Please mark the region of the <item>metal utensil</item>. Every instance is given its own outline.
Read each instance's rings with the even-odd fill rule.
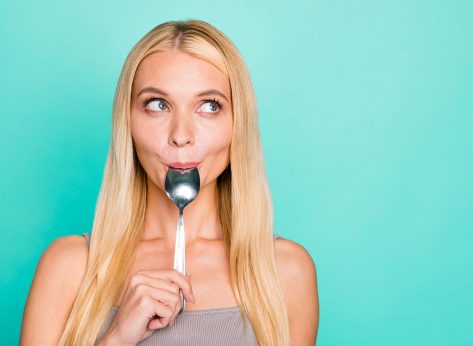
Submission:
[[[197,167],[189,170],[182,171],[169,168],[165,180],[165,190],[167,195],[179,209],[179,215],[176,235],[174,257],[174,269],[185,275],[185,234],[183,218],[183,209],[196,198],[200,190],[200,176]],[[185,300],[183,297],[182,291],[180,289],[181,309],[178,314],[181,314],[185,306]]]

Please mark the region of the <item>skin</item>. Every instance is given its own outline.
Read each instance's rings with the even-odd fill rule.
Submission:
[[[213,65],[201,59],[194,58],[179,52],[169,51],[151,54],[141,62],[136,73],[132,91],[131,130],[139,160],[148,175],[148,200],[145,218],[144,240],[151,241],[161,238],[172,246],[174,242],[178,210],[165,193],[164,183],[168,168],[167,164],[173,162],[201,162],[198,166],[201,182],[200,192],[195,200],[185,208],[184,223],[193,227],[186,227],[186,246],[193,245],[197,239],[223,239],[217,216],[215,195],[216,179],[229,163],[229,154],[232,130],[231,90],[228,78]],[[211,89],[219,90],[225,97],[212,95],[197,97],[199,93]],[[170,96],[154,92],[138,93],[148,87],[158,88]],[[222,103],[223,107],[220,111],[215,103],[204,100],[213,98]],[[144,106],[145,101],[151,97],[160,98]]]
[[[137,271],[173,268],[174,247],[178,210],[165,194],[164,183],[169,162],[199,161],[198,167],[201,180],[201,189],[196,199],[184,209],[184,221],[186,228],[186,271],[191,274],[192,289],[195,299],[194,303],[187,300],[185,310],[198,310],[236,306],[236,301],[230,283],[229,259],[224,246],[222,232],[217,216],[215,193],[216,179],[228,164],[232,132],[231,90],[227,76],[211,64],[178,51],[169,51],[151,54],[141,62],[136,73],[132,90],[131,117],[131,131],[138,157],[148,177],[148,196],[143,237],[139,245],[126,284]],[[20,345],[56,345],[63,330],[84,275],[87,263],[88,246],[83,236],[72,235],[58,238],[46,249],[40,259],[25,307],[20,341]],[[314,345],[316,340],[319,312],[316,271],[314,262],[305,248],[289,239],[281,238],[275,241],[276,262],[288,309],[292,345]],[[219,91],[223,95],[196,96],[202,92],[210,89]],[[140,93],[143,89],[149,87],[159,88],[168,95],[149,91]],[[159,99],[145,105],[145,100],[152,97]],[[223,107],[219,107],[208,99],[219,101]],[[115,304],[120,306],[124,293]],[[44,328],[43,320],[48,320],[48,328]]]

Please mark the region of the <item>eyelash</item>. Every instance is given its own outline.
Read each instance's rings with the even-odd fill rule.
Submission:
[[[203,101],[204,102],[202,103],[211,102],[215,103],[218,107],[218,111],[223,109],[223,105],[220,101],[215,98],[211,99],[207,99]],[[154,97],[153,97],[146,99],[143,103],[143,107],[146,107],[150,102],[155,101],[161,101],[167,104],[163,99]]]

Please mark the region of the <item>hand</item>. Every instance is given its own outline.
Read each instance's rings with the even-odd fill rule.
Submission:
[[[136,272],[131,278],[120,307],[111,324],[107,332],[103,335],[101,343],[106,344],[105,340],[113,341],[113,345],[135,345],[150,336],[155,329],[162,328],[173,323],[182,306],[179,293],[179,289],[181,289],[184,297],[187,301],[194,303],[193,293],[189,277],[182,274],[176,270],[170,269],[168,270],[149,270]]]

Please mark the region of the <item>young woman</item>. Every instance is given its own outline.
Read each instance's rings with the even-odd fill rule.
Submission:
[[[315,345],[319,312],[315,264],[303,246],[273,234],[273,213],[259,135],[255,95],[247,68],[238,50],[226,36],[208,23],[197,20],[164,22],[150,31],[133,48],[126,60],[119,79],[114,99],[111,143],[91,233],[61,237],[53,241],[41,256],[25,307],[20,344],[25,345],[258,345]],[[198,168],[201,184],[197,198],[185,208],[187,276],[172,269],[178,210],[165,193],[164,181],[169,168]],[[179,289],[187,302],[181,315]]]

